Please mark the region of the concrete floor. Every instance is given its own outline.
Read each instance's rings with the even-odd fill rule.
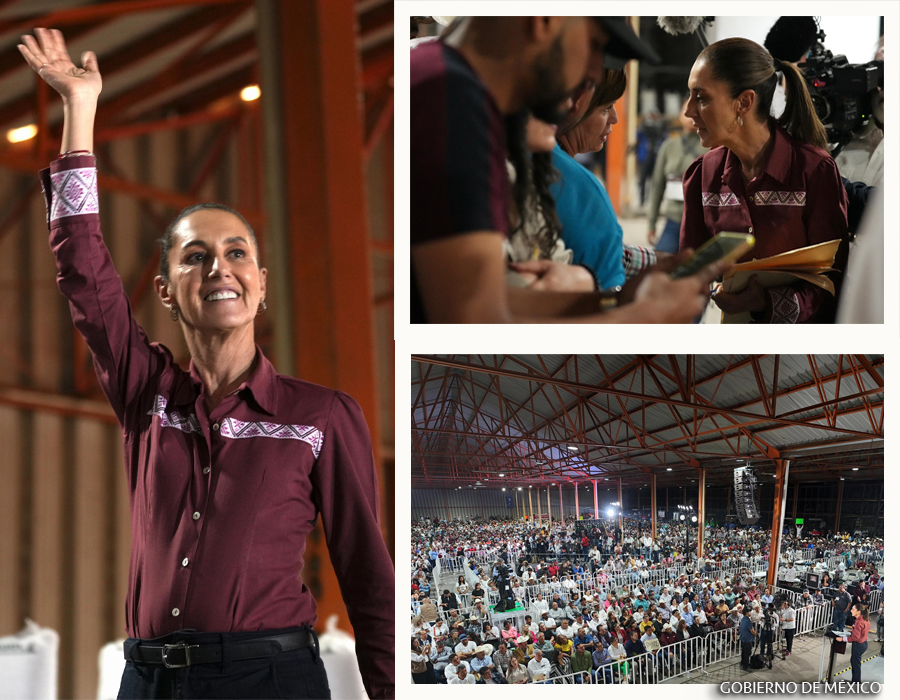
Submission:
[[[822,646],[822,635],[806,635],[793,639],[792,654],[783,661],[780,656],[774,660],[772,669],[765,668],[755,671],[746,672],[741,669],[739,658],[734,658],[711,665],[706,669],[707,673],[693,672],[690,680],[682,676],[666,682],[667,685],[682,684],[720,684],[724,682],[813,682],[817,680]],[[879,656],[882,645],[876,641],[875,620],[873,618],[867,651],[863,657],[862,680],[883,682],[883,657]],[[834,680],[850,681],[850,653],[848,644],[847,654],[836,657],[835,662]]]

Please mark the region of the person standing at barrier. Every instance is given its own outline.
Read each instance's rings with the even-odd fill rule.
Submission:
[[[832,600],[833,614],[833,618],[832,622],[836,630],[838,629],[842,630],[845,626],[846,618],[852,602],[850,595],[846,591],[845,585],[842,582],[838,587],[838,593]]]
[[[741,668],[745,671],[750,671],[750,659],[754,643],[757,635],[750,617],[750,610],[748,606],[743,609],[743,616],[740,622],[740,632],[739,637],[741,645]]]
[[[780,622],[784,633],[786,649],[786,656],[790,656],[792,652],[792,642],[796,626],[796,612],[788,600],[784,600],[782,604],[780,616]]]
[[[850,636],[842,638],[846,642],[852,642],[851,662],[852,676],[851,683],[857,684],[861,682],[861,662],[863,653],[867,650],[867,641],[870,628],[868,607],[860,603],[852,605],[851,614],[855,620]]]

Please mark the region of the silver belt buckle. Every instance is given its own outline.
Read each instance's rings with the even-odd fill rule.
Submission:
[[[162,657],[162,661],[164,666],[171,669],[176,668],[182,668],[190,665],[189,653],[189,649],[194,648],[198,648],[199,645],[188,645],[184,642],[173,644],[167,644],[163,646]],[[170,649],[185,649],[185,663],[181,664],[170,664],[167,658],[167,654]]]

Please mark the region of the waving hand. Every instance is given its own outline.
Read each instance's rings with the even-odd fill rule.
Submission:
[[[82,67],[75,66],[70,57],[62,33],[55,29],[36,28],[34,32],[36,36],[24,35],[18,48],[32,69],[67,101],[83,98],[96,100],[102,90],[102,81],[96,56],[93,52],[87,51],[82,54]]]

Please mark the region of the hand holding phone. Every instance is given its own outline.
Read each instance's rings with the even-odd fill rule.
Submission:
[[[755,239],[753,235],[727,232],[722,232],[702,245],[691,258],[678,266],[671,274],[672,279],[679,279],[693,275],[711,263],[719,261],[729,263],[734,262],[755,246]]]

